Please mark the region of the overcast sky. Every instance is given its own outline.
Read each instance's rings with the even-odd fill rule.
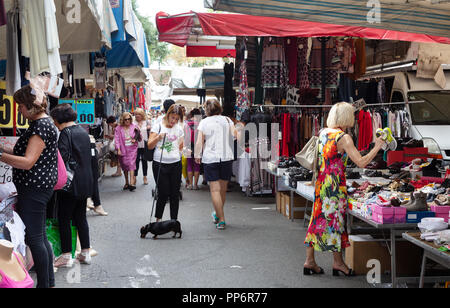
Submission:
[[[151,21],[155,24],[155,17],[157,13],[161,11],[165,12],[169,14],[176,14],[185,13],[191,11],[201,12],[205,12],[206,10],[204,7],[204,0],[137,0],[137,1],[141,15],[150,17]]]

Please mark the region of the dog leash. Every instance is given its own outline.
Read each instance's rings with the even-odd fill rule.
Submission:
[[[163,143],[161,149],[161,156],[159,164],[158,175],[156,180],[155,193],[153,200],[152,211],[151,210],[150,223],[151,223],[154,211],[155,203],[158,197],[159,191],[158,187],[160,176],[161,171],[163,154],[164,150],[165,143],[167,134],[165,134],[163,141]]]

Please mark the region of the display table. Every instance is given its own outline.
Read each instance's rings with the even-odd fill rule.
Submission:
[[[405,232],[410,231],[414,232],[417,228],[417,223],[391,224],[381,224],[366,218],[365,218],[356,212],[351,210],[347,212],[348,216],[348,222],[347,220],[349,234],[351,233],[351,229],[354,224],[353,222],[353,218],[356,218],[360,220],[374,228],[373,229],[390,231],[390,246],[391,262],[391,269],[392,287],[396,288],[399,282],[418,282],[419,277],[397,277],[396,262],[396,247],[397,237],[401,236],[405,239]],[[441,282],[443,277],[430,277],[428,278],[423,278],[428,282]],[[429,257],[429,254],[427,254],[427,258],[433,259]],[[420,234],[419,237],[420,240]]]
[[[444,252],[440,251],[438,246],[431,242],[427,242],[420,239],[420,233],[411,233],[407,232],[402,235],[404,239],[416,245],[424,250],[422,265],[421,270],[420,280],[419,284],[420,288],[424,288],[425,278],[425,273],[426,263],[427,259],[429,259],[437,263],[438,263],[447,268],[450,269],[450,252]],[[432,277],[435,279],[443,279],[440,281],[450,281],[450,277]]]

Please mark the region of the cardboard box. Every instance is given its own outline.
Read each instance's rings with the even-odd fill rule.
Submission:
[[[391,257],[389,250],[385,241],[376,241],[369,235],[364,235],[360,236],[350,236],[351,247],[347,248],[345,252],[345,263],[359,275],[365,275],[373,268],[368,268],[367,264],[369,260],[376,260],[380,261],[381,269],[381,274],[390,273],[391,271]],[[411,243],[402,241],[396,243],[397,267],[397,276],[419,276],[420,274],[423,250]]]
[[[276,208],[277,212],[281,214],[282,212],[282,194],[284,193],[280,192],[277,192],[276,197]]]
[[[283,215],[289,219],[291,219],[291,198],[289,193],[283,193],[282,202],[282,211]],[[293,201],[294,208],[304,208],[306,205],[306,201],[307,200],[302,197],[295,194],[294,195],[294,203]],[[298,212],[294,212],[294,219],[302,219],[304,218],[304,214],[303,210]],[[312,207],[312,204],[308,206]]]

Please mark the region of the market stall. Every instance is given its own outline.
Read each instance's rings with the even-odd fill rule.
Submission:
[[[190,13],[171,16],[161,13],[156,17],[161,40],[181,46],[188,44],[191,36],[199,35],[236,37],[236,59],[224,67],[224,109],[230,111],[228,115],[245,124],[256,124],[258,136],[242,143],[235,168],[235,175],[247,195],[258,196],[275,191],[277,199],[277,210],[291,220],[302,219],[306,228],[314,197],[313,173],[296,162],[295,156],[326,124],[329,109],[336,103],[342,101],[353,103],[356,109],[356,127],[351,133],[360,152],[368,152],[372,147],[378,130],[389,128],[399,145],[377,156],[367,169],[361,170],[350,164],[347,168],[347,182],[350,195],[349,228],[355,234],[362,231],[376,234],[389,243],[389,270],[394,288],[398,286],[399,276],[396,264],[403,256],[395,252],[398,238],[406,230],[415,230],[423,217],[444,217],[448,222],[449,184],[444,180],[447,164],[443,159],[448,156],[446,143],[436,142],[440,134],[431,136],[433,129],[448,129],[449,120],[445,118],[447,108],[436,99],[432,99],[426,94],[439,92],[446,98],[450,89],[448,82],[449,73],[445,71],[446,56],[439,58],[433,66],[427,65],[430,56],[423,52],[431,47],[445,55],[448,46],[436,43],[450,43],[447,31],[433,31],[420,23],[410,27],[396,28],[394,23],[373,27],[369,24],[313,19],[291,19],[234,14]],[[233,11],[243,13],[237,8],[252,7],[253,1],[236,6]],[[224,8],[232,2],[220,1],[219,7]],[[269,13],[262,15],[276,16],[276,9]],[[256,1],[262,6],[269,1]],[[419,115],[427,119],[418,122]],[[447,21],[440,20],[444,29]],[[423,125],[429,125],[426,133]]]
[[[17,140],[14,136],[19,135],[28,127],[28,123],[18,111],[18,105],[13,101],[12,94],[21,87],[29,82],[30,77],[41,75],[49,76],[50,84],[59,85],[58,91],[54,92],[45,90],[48,94],[49,110],[62,103],[69,103],[78,113],[78,124],[92,135],[92,150],[96,153],[100,179],[105,169],[106,158],[109,153],[108,143],[103,139],[104,119],[109,116],[118,116],[123,112],[139,107],[147,108],[151,100],[148,73],[143,67],[148,67],[149,55],[144,31],[133,12],[129,1],[111,2],[107,0],[94,1],[90,0],[75,1],[51,0],[21,1],[1,0],[1,5],[5,4],[7,15],[7,22],[0,25],[0,41],[5,43],[0,45],[0,100],[2,104],[0,111],[0,132],[2,145],[12,148]],[[15,245],[16,251],[26,255],[21,246],[24,233],[19,220],[12,216],[17,194],[12,184],[11,167],[1,164],[0,231],[0,238],[12,239]],[[108,52],[111,61],[108,66]]]

